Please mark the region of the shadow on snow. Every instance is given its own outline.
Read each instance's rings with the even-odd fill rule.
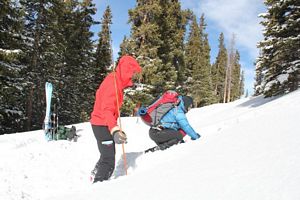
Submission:
[[[143,152],[128,152],[130,153],[126,153],[127,169],[127,170],[131,168],[134,170],[135,169],[137,165],[136,164],[136,160],[139,156],[143,155]],[[124,163],[123,154],[122,156],[118,162],[114,173],[114,178],[117,178],[121,176],[125,176],[126,174],[124,167]]]

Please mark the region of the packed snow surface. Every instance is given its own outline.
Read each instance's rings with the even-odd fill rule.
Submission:
[[[127,160],[128,176],[125,175],[121,144],[116,146],[116,170],[109,181],[93,184],[89,180],[89,175],[99,157],[96,142],[89,123],[75,124],[80,136],[77,142],[63,141],[46,142],[42,130],[31,132],[4,135],[0,135],[0,200],[64,200],[68,199],[77,200],[119,200],[123,199],[138,200],[194,200],[198,199],[213,200],[295,200],[300,199],[300,133],[299,129],[300,97],[300,90],[284,96],[270,99],[259,97],[243,99],[227,104],[218,104],[191,110],[187,115],[190,122],[197,132],[202,136],[199,140],[193,141],[186,137],[186,143],[174,146],[165,151],[143,154],[144,150],[155,145],[148,136],[148,128],[142,121],[135,117],[122,118],[122,126],[128,137],[128,142],[125,146]]]

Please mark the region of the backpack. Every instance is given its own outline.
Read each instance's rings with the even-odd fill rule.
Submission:
[[[180,100],[178,97],[180,95],[176,92],[171,90],[168,90],[161,96],[155,100],[152,104],[147,107],[143,106],[138,110],[138,114],[141,118],[143,122],[152,127],[156,127],[160,125],[160,121],[167,112],[168,112],[179,104]]]
[[[65,140],[77,142],[78,136],[76,133],[76,128],[77,127],[73,126],[70,128],[63,126],[58,126],[56,135],[55,136],[54,140]]]

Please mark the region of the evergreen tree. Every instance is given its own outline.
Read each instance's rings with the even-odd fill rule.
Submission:
[[[202,39],[201,58],[200,57],[201,65],[201,72],[200,70],[201,78],[200,76],[202,83],[201,90],[203,90],[202,95],[202,102],[200,102],[201,107],[202,106],[207,105],[217,102],[216,97],[213,93],[212,76],[210,60],[210,46],[208,40],[208,35],[205,31],[207,24],[206,26],[204,15],[203,13],[200,19],[200,35],[202,36],[201,41]]]
[[[263,64],[262,66],[262,62],[263,56],[261,52],[255,63],[256,69],[255,83],[254,87],[255,91],[254,90],[254,95],[259,95],[263,94],[263,88],[265,84],[264,79],[265,81],[264,74],[265,70],[266,72],[266,68]]]
[[[37,1],[19,0],[26,14],[24,19],[25,23],[24,32],[25,44],[24,51],[26,56],[22,62],[27,66],[27,70],[24,76],[26,77],[27,87],[25,88],[27,105],[26,107],[27,121],[27,130],[36,129],[41,128],[43,122],[45,106],[45,102],[44,85],[46,81],[54,81],[53,72],[55,63],[59,61],[53,49],[56,49],[56,45],[54,34],[56,34],[55,26],[56,22],[56,14],[55,9],[61,5],[58,0],[47,1]]]
[[[0,94],[1,92],[0,101],[0,134],[20,131],[24,130],[23,128],[26,118],[24,106],[24,99],[25,95],[23,91],[24,85],[22,74],[25,68],[21,63],[22,58],[24,55],[22,47],[23,46],[22,37],[22,13],[19,6],[17,6],[17,1],[4,0],[0,2],[0,73]]]
[[[245,91],[244,86],[245,88],[244,84],[245,86],[245,77],[244,72],[243,70],[241,74],[240,85],[239,83],[240,87],[240,90],[239,88],[240,93],[239,96],[242,97],[244,95]]]
[[[103,15],[103,17],[100,23],[101,23],[101,30],[98,35],[99,37],[96,53],[95,70],[95,90],[99,83],[104,79],[107,74],[107,71],[111,68],[113,63],[112,56],[111,35],[110,26],[112,23],[112,15],[111,10],[109,6],[108,5]]]
[[[218,97],[217,98],[218,102],[223,102],[224,94],[224,90],[225,84],[224,86],[225,81],[225,77],[227,62],[227,50],[225,47],[224,41],[224,37],[223,33],[221,33],[219,39],[219,51],[215,62],[212,67],[213,85],[214,94]]]
[[[73,2],[71,1],[67,3],[67,7],[69,15],[68,20],[69,27],[66,29],[64,34],[66,38],[65,67],[63,69],[63,75],[64,73],[63,81],[60,85],[59,92],[61,96],[61,108],[60,116],[64,119],[63,123],[66,124],[77,123],[88,119],[86,118],[92,110],[92,104],[95,90],[94,85],[93,63],[95,62],[93,52],[93,42],[91,39],[93,34],[90,30],[91,27],[95,22],[92,17],[95,13],[95,6],[90,0],[86,0],[82,2]]]
[[[129,38],[124,38],[119,55],[129,54],[135,56],[143,68],[143,91],[135,91],[133,96],[137,103],[141,102],[146,104],[155,98],[163,92],[170,89],[176,89],[184,79],[180,76],[180,72],[184,70],[184,57],[183,53],[186,18],[186,12],[181,10],[180,2],[178,0],[174,1],[168,0],[155,0],[151,1],[137,0],[136,8],[129,10],[129,22],[131,25],[131,34]]]
[[[183,79],[180,75],[184,68],[184,39],[186,28],[187,19],[186,18],[186,12],[181,10],[181,6],[179,0],[160,0],[161,11],[162,9],[161,15],[159,18],[159,25],[162,42],[158,51],[158,56],[161,58],[164,68],[160,70],[164,73],[163,76],[165,80],[169,80],[166,83],[165,89],[175,89],[176,84],[179,84]]]
[[[151,95],[156,96],[166,90],[170,89],[174,89],[183,82],[184,76],[182,76],[184,69],[184,39],[186,28],[188,12],[181,10],[181,6],[179,0],[159,0],[147,1],[137,0],[137,6],[133,9],[129,10],[130,20],[128,21],[132,24],[131,36],[128,40],[127,46],[131,46],[132,54],[136,55],[143,68],[144,83],[152,88],[150,91]]]
[[[227,60],[226,72],[225,79],[224,94],[223,103],[229,102],[232,101],[232,96],[231,91],[232,93],[233,77],[233,71],[235,67],[236,58],[235,41],[235,35],[233,34],[230,44],[228,57]]]
[[[299,1],[295,0],[280,1],[278,0],[266,0],[265,3],[268,7],[267,13],[261,15],[265,20],[261,23],[265,28],[264,34],[265,38],[258,44],[261,50],[261,54],[257,61],[256,68],[257,72],[256,73],[257,77],[256,90],[255,94],[260,94],[262,93],[266,96],[271,96],[281,94],[292,91],[298,88],[300,84],[300,59],[299,61],[300,54],[299,50],[300,42],[300,27],[299,20],[300,16]]]
[[[129,21],[131,24],[131,39],[129,40],[132,44],[129,45],[133,47],[131,54],[136,55],[139,63],[143,68],[143,81],[148,87],[151,90],[145,93],[149,95],[153,98],[159,94],[165,89],[166,81],[164,78],[167,72],[162,71],[163,67],[163,63],[158,54],[158,50],[162,44],[160,29],[158,22],[160,18],[162,10],[158,0],[148,1],[141,0],[137,0],[137,6],[129,11]]]
[[[24,61],[28,67],[28,71],[26,75],[28,82],[26,91],[28,101],[27,105],[28,129],[34,129],[41,128],[43,122],[45,109],[45,96],[44,85],[46,81],[54,83],[54,95],[55,99],[60,99],[60,108],[59,112],[61,124],[77,123],[83,120],[83,116],[86,116],[91,110],[92,106],[89,101],[94,95],[94,88],[92,88],[92,81],[91,67],[94,61],[92,52],[93,46],[91,38],[93,34],[90,31],[90,27],[94,22],[91,15],[95,14],[95,8],[91,1],[87,0],[80,2],[73,0],[63,2],[59,0],[43,1],[36,1],[20,0],[21,4],[26,12],[25,27],[26,57]],[[79,109],[77,105],[81,105]]]
[[[6,133],[26,130],[41,129],[45,114],[45,82],[48,81],[54,84],[54,98],[53,103],[60,102],[59,117],[59,124],[66,124],[77,123],[88,119],[88,116],[92,109],[92,104],[95,90],[94,85],[94,76],[95,76],[93,63],[95,63],[92,38],[93,34],[90,29],[95,22],[92,17],[96,11],[95,6],[91,0],[86,0],[82,1],[74,0],[63,1],[59,0],[53,0],[47,1],[43,0],[31,1],[27,0],[13,1],[6,1],[1,1],[0,22],[0,41],[1,45],[0,52],[1,102],[0,112],[1,128]]]
[[[117,60],[119,61],[119,60],[122,56],[127,55],[135,56],[134,49],[134,42],[131,40],[133,39],[127,38],[125,35],[122,42],[120,45],[120,51],[118,53],[119,56]]]
[[[203,14],[200,20],[200,25],[199,27],[195,15],[193,15],[191,25],[188,41],[186,45],[185,55],[186,57],[186,61],[187,75],[190,75],[190,78],[187,80],[188,94],[192,96],[197,106],[201,106],[208,105],[214,102],[212,90],[211,74],[210,69],[210,49],[207,36],[204,32],[206,25],[204,21],[204,16]]]
[[[241,66],[239,62],[240,58],[240,54],[239,54],[238,50],[236,50],[234,64],[233,62],[232,74],[231,91],[231,98],[230,96],[231,101],[233,101],[239,99],[241,96],[241,82],[242,78],[241,73]]]
[[[202,47],[201,40],[200,29],[198,25],[197,20],[195,15],[193,15],[191,20],[190,29],[190,30],[187,43],[185,47],[185,51],[186,75],[187,79],[186,82],[187,94],[190,95],[194,96],[197,94],[192,94],[193,90],[193,85],[195,88],[195,81],[199,78],[194,76],[198,76],[198,73],[194,74],[195,71],[201,67],[200,55],[201,51],[201,45]],[[199,102],[200,99],[196,99],[194,100]]]

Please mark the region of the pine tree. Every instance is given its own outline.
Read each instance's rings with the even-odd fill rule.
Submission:
[[[200,19],[200,35],[202,32],[202,39],[201,37],[202,43],[202,47],[201,56],[200,60],[202,61],[201,66],[202,70],[201,74],[203,83],[202,85],[203,95],[203,100],[200,104],[201,106],[203,105],[207,105],[217,102],[216,97],[213,93],[212,76],[212,67],[210,63],[210,47],[208,39],[208,35],[205,31],[207,25],[205,22],[204,14],[203,13]]]
[[[259,95],[263,94],[263,88],[265,84],[264,80],[266,79],[264,77],[266,69],[265,64],[263,65],[262,61],[263,57],[262,53],[260,51],[260,54],[255,63],[256,69],[255,83],[254,87],[255,91],[254,90],[254,95]]]
[[[180,75],[184,68],[184,38],[186,30],[186,25],[187,21],[186,16],[186,12],[181,10],[181,6],[179,0],[160,0],[161,11],[162,9],[161,15],[159,18],[159,25],[161,36],[162,42],[158,51],[158,55],[161,59],[165,68],[160,70],[166,73],[163,79],[168,80],[168,85],[165,86],[165,89],[175,89],[176,84],[179,84],[183,79]]]
[[[219,51],[215,62],[212,67],[213,85],[214,94],[217,96],[218,102],[223,102],[224,96],[224,91],[225,75],[227,63],[227,50],[225,47],[224,41],[224,37],[223,33],[221,33],[219,39]]]
[[[231,98],[230,96],[231,101],[233,101],[239,99],[241,96],[241,88],[242,90],[241,82],[242,78],[241,73],[241,66],[239,62],[240,58],[240,54],[239,54],[238,50],[236,50],[235,55],[235,59],[233,64],[232,73],[231,91]]]
[[[150,90],[151,91],[145,92],[153,98],[159,94],[164,90],[166,84],[164,79],[166,72],[161,70],[163,66],[162,60],[159,58],[158,51],[162,43],[159,25],[158,22],[160,18],[162,10],[158,0],[148,1],[141,0],[137,0],[137,6],[129,11],[129,21],[131,24],[131,37],[129,40],[132,44],[129,45],[133,47],[131,54],[136,56],[139,63],[143,68],[143,81],[145,85],[147,85]]]
[[[233,34],[230,44],[229,52],[227,60],[226,73],[225,77],[225,81],[224,86],[225,84],[224,90],[224,94],[223,103],[230,102],[232,99],[231,100],[232,94],[231,95],[233,80],[233,72],[235,65],[236,58],[235,43],[235,35]]]
[[[64,77],[59,89],[61,97],[61,110],[60,114],[64,124],[77,123],[88,119],[87,117],[92,110],[92,104],[95,90],[94,85],[93,63],[95,62],[93,52],[93,43],[92,39],[93,34],[90,30],[91,27],[95,22],[92,17],[95,13],[95,6],[90,0],[86,0],[82,2],[74,2],[70,1],[67,5],[69,15],[68,20],[69,28],[65,29],[66,45],[67,50],[64,56],[65,58],[65,66],[63,70]]]
[[[188,41],[186,45],[186,50],[185,50],[187,74],[190,78],[187,79],[188,94],[192,96],[197,106],[202,106],[211,104],[215,101],[213,96],[212,89],[211,73],[210,58],[210,49],[207,36],[204,31],[206,26],[204,18],[202,14],[199,27],[195,15],[193,15],[191,25]]]
[[[62,69],[64,65],[63,53],[67,50],[64,44],[64,39],[62,36],[62,30],[64,30],[60,23],[62,18],[64,18],[64,2],[57,0],[45,1],[41,0],[39,1],[19,0],[26,14],[25,16],[24,41],[26,45],[24,51],[26,56],[23,62],[27,67],[27,72],[25,75],[27,82],[26,93],[27,109],[26,107],[27,119],[27,130],[40,129],[43,123],[45,106],[45,93],[44,86],[46,81],[52,82],[56,85],[59,82],[57,77],[62,76],[58,73],[63,73]]]
[[[244,86],[245,88],[244,84],[245,86],[245,77],[244,73],[246,72],[242,71],[241,75],[240,84],[239,83],[240,87],[240,90],[239,88],[240,93],[239,96],[242,97],[244,95],[245,91]],[[246,92],[248,93],[248,91]],[[247,95],[248,98],[248,94]]]
[[[187,79],[186,82],[187,94],[190,95],[194,96],[197,94],[192,94],[193,90],[195,86],[195,82],[198,78],[198,73],[196,74],[193,73],[199,69],[200,69],[201,65],[200,57],[202,42],[201,40],[200,29],[197,22],[196,16],[193,14],[191,21],[189,34],[186,46],[185,47],[185,55],[186,71],[185,71]],[[201,100],[199,99],[194,99],[194,100],[199,102]]]
[[[22,74],[26,67],[20,63],[24,55],[22,37],[22,12],[16,1],[6,0],[0,1],[0,73],[0,94],[1,92],[0,101],[0,134],[15,132],[24,130],[23,127],[26,119],[24,105],[24,99],[25,95],[23,90],[24,88],[24,84]]]
[[[271,96],[286,93],[294,90],[298,88],[300,84],[300,59],[299,61],[300,54],[299,50],[300,42],[300,27],[299,20],[300,16],[299,1],[295,0],[280,1],[278,0],[268,0],[264,2],[268,7],[267,13],[261,15],[265,20],[261,23],[265,28],[264,34],[265,38],[258,44],[261,50],[261,54],[257,61],[256,67],[257,73],[256,94],[260,94],[262,93],[266,96]]]
[[[117,63],[121,57],[125,55],[128,55],[135,56],[134,50],[135,46],[135,45],[131,38],[127,38],[125,35],[122,42],[120,45],[120,51],[118,52],[118,56],[119,56],[117,60]]]
[[[26,130],[40,129],[43,123],[45,108],[45,91],[44,87],[46,80],[54,84],[54,101],[60,102],[59,119],[60,124],[64,124],[77,123],[87,119],[92,108],[92,104],[95,90],[93,76],[94,78],[93,64],[95,61],[93,48],[94,46],[92,39],[93,33],[89,30],[95,22],[92,17],[96,11],[95,6],[91,0],[78,1],[74,0],[63,1],[59,0],[52,0],[48,1],[42,0],[34,1],[24,0],[10,1],[1,1],[0,21],[0,41],[1,45],[0,54],[0,60],[1,96],[0,118],[5,120],[4,124],[6,133]],[[11,68],[8,72],[7,67]]]
[[[103,15],[103,17],[100,23],[101,23],[101,30],[98,35],[99,37],[96,53],[95,68],[95,77],[94,79],[96,84],[95,89],[99,84],[104,79],[107,74],[107,71],[111,68],[113,63],[112,56],[111,35],[110,26],[112,23],[112,15],[111,10],[109,6],[108,5]]]
[[[41,128],[43,121],[45,109],[45,96],[44,85],[47,80],[54,84],[54,99],[60,102],[60,107],[59,112],[61,124],[77,123],[83,121],[83,116],[87,116],[91,110],[92,106],[89,102],[94,95],[93,80],[92,79],[91,68],[94,61],[93,52],[93,43],[91,39],[93,35],[89,28],[95,23],[92,17],[96,10],[90,0],[86,0],[80,3],[76,0],[62,1],[58,0],[44,1],[35,1],[21,0],[20,2],[26,12],[24,37],[27,45],[25,50],[26,58],[23,62],[29,67],[26,75],[28,82],[26,90],[27,107],[28,129],[34,129]]]

